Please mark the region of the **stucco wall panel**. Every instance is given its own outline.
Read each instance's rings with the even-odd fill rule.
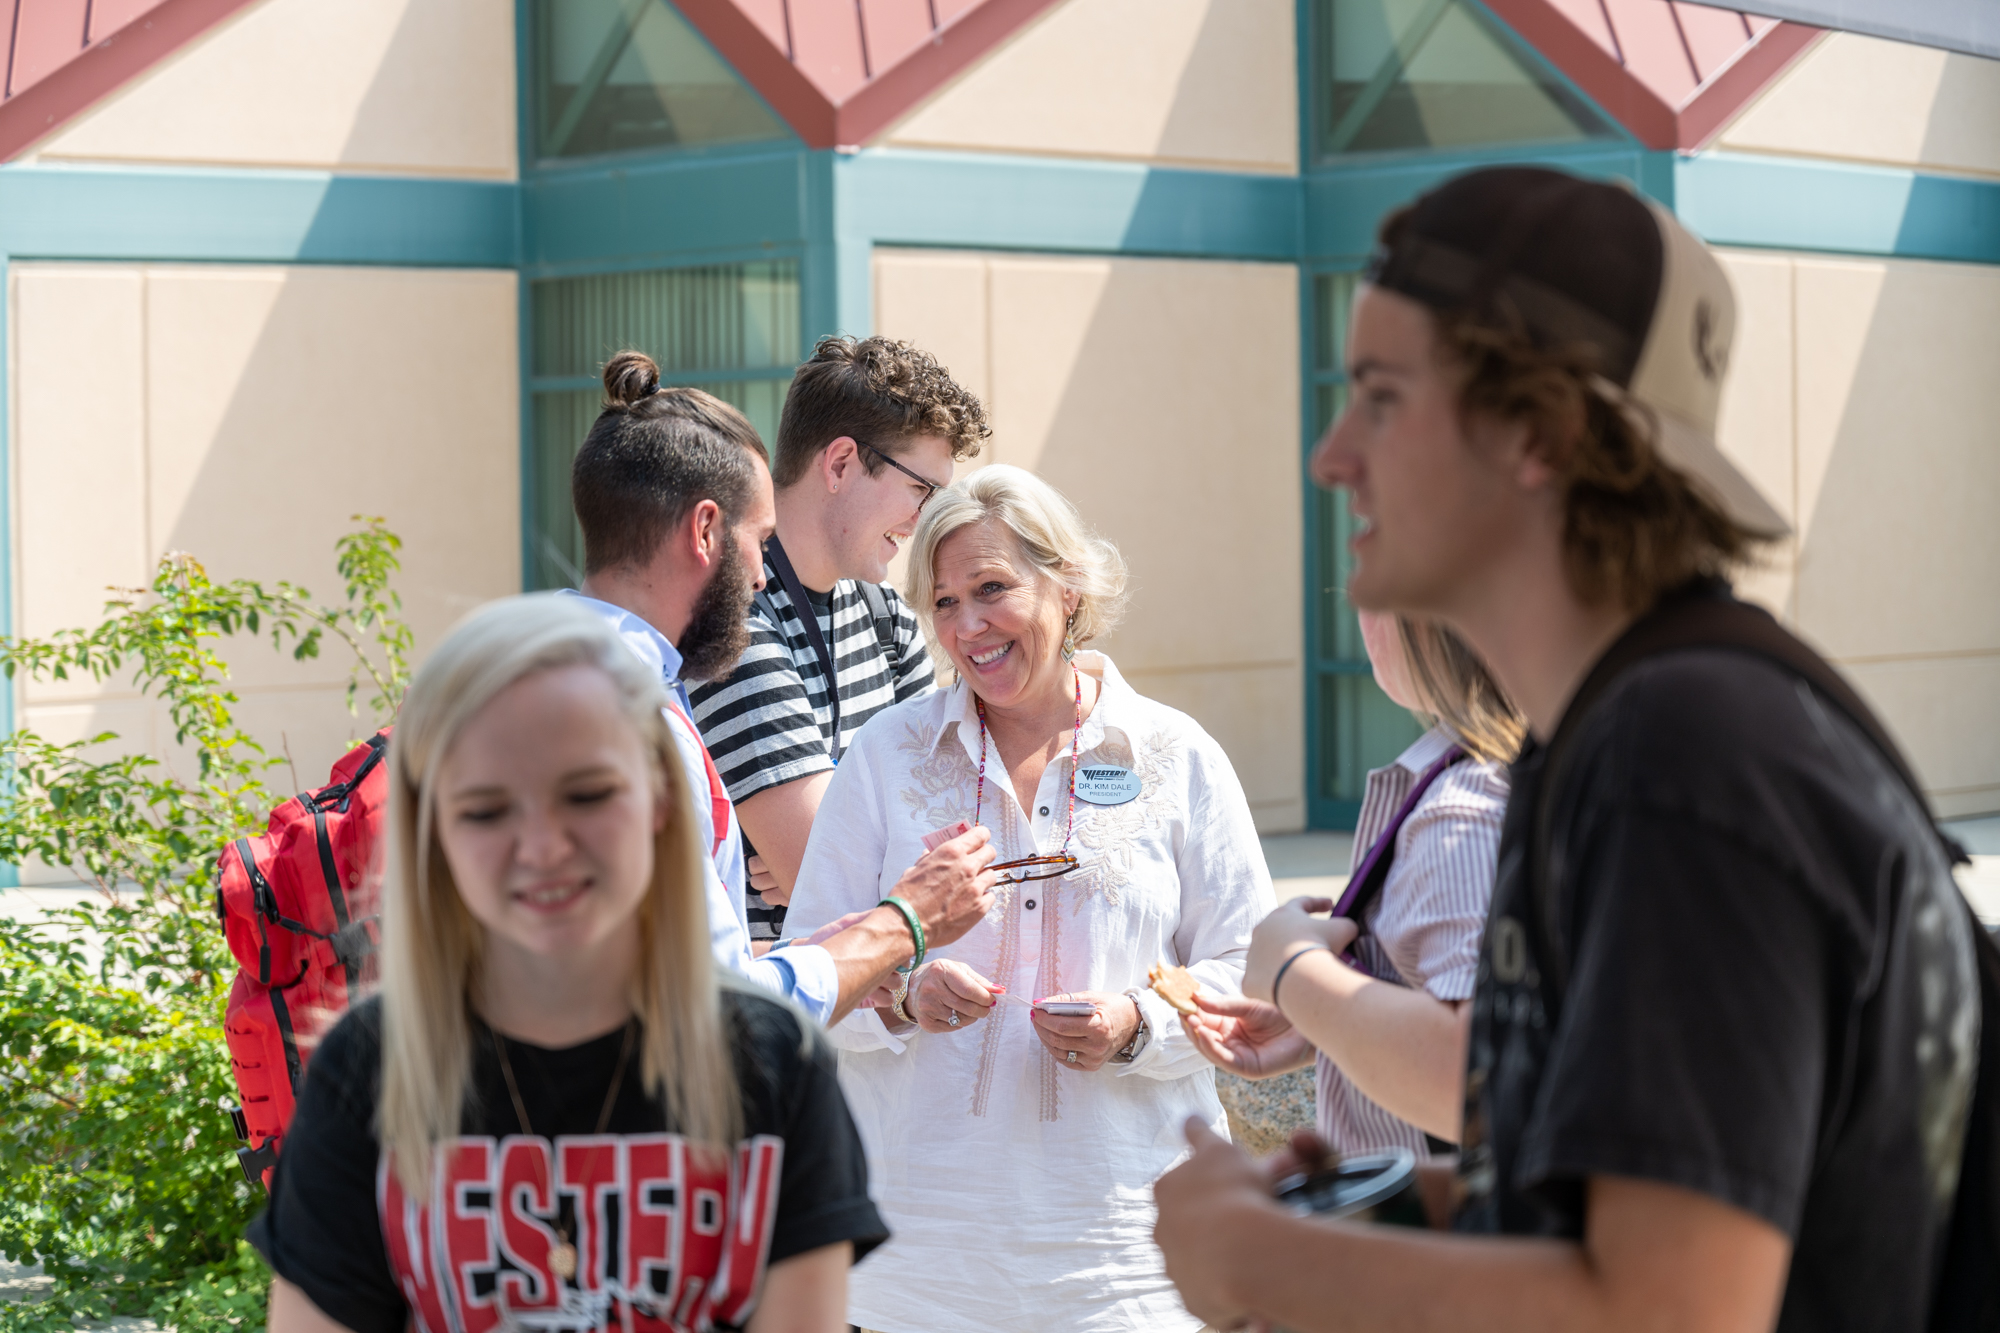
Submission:
[[[982,256],[943,252],[896,251],[892,261],[874,264],[874,309],[896,311],[896,337],[906,338],[938,358],[957,381],[992,407],[988,286],[988,260]],[[988,462],[995,456],[993,444],[981,452]]]
[[[2000,715],[2000,652],[1988,655],[1842,664],[1844,671],[1894,731],[1916,768],[1938,816],[1947,818],[2000,811],[2000,767],[1996,766],[1992,741]]]
[[[1797,535],[1771,552],[1767,567],[1742,581],[1745,592],[1776,609],[1855,678],[1902,741],[1943,814],[2000,811],[2000,626],[2000,533],[1989,520],[1993,495],[2000,494],[2000,453],[1992,445],[2000,413],[2000,378],[1992,375],[1992,331],[2000,326],[2000,268],[1903,260],[1852,260],[1813,255],[1725,253],[1742,316],[1720,428],[1724,445],[1794,517]]]
[[[171,162],[510,178],[516,175],[514,6],[499,0],[265,0],[202,38],[51,137],[35,152],[42,160]]]
[[[1719,421],[1719,441],[1723,449],[1776,504],[1780,512],[1796,527],[1797,449],[1793,377],[1795,355],[1793,273],[1790,258],[1739,252],[1722,255],[1737,296],[1738,323]],[[1797,536],[1772,544],[1752,570],[1739,580],[1739,592],[1784,617],[1796,616],[1795,579]]]
[[[996,434],[980,462],[1002,461],[1034,469],[1071,497],[1089,522],[1119,546],[1131,566],[1133,595],[1127,623],[1102,645],[1141,690],[1194,715],[1228,750],[1265,831],[1296,829],[1304,824],[1297,276],[1288,265],[881,251],[876,254],[877,329],[930,347],[973,382],[983,374]]]
[[[21,505],[17,537],[23,566],[39,571],[18,588],[17,630],[31,636],[97,620],[111,588],[143,585],[149,577],[142,394],[117,381],[142,374],[143,279],[131,269],[54,272],[15,268],[11,287],[20,327],[41,331],[41,336],[14,342],[16,371],[13,429],[16,485],[34,503]],[[29,699],[49,700],[97,693],[88,679],[29,686]]]
[[[332,546],[356,513],[381,514],[405,542],[397,584],[420,654],[472,605],[519,589],[517,278],[510,272],[253,267],[25,264],[13,267],[14,455],[17,460],[15,576],[27,632],[95,623],[104,597],[88,584],[142,582],[164,551],[191,551],[215,578],[291,579],[332,602],[341,595]],[[275,757],[289,753],[301,781],[317,780],[366,721],[349,717],[343,701],[347,662],[332,644],[319,660],[299,664],[261,644],[237,640],[228,652],[242,720]],[[122,681],[25,690],[23,720],[72,740],[113,728],[139,747],[179,762],[161,712]]]
[[[1295,7],[1289,0],[1066,0],[889,130],[879,141],[888,145],[1100,157],[1248,171],[1293,172],[1297,163]]]
[[[2000,494],[2000,450],[1994,449],[1993,423],[2000,420],[2000,378],[1992,374],[1994,329],[2000,329],[2000,268],[1905,261],[1857,262],[1800,259],[1797,264],[1799,313],[1800,493],[1806,518],[1800,558],[1798,610],[1800,621],[1838,656],[1851,658],[2000,649],[2000,533],[1991,521],[1991,498]]]
[[[2000,175],[2000,62],[1853,34],[1834,33],[1814,48],[1723,131],[1715,147],[1845,159],[1940,171]]]

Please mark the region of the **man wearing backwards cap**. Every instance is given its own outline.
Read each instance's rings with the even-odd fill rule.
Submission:
[[[1921,1329],[1944,1258],[1981,1041],[1972,929],[1924,809],[1849,714],[1775,661],[1740,649],[1688,646],[1635,657],[1636,648],[1693,614],[1743,617],[1720,577],[1786,521],[1717,448],[1713,429],[1733,329],[1734,301],[1720,264],[1668,214],[1620,188],[1540,169],[1500,167],[1456,178],[1389,219],[1352,317],[1349,408],[1314,453],[1314,479],[1349,490],[1359,525],[1350,595],[1358,607],[1441,619],[1473,646],[1532,724],[1515,776],[1472,1012],[1462,1153],[1453,1191],[1431,1190],[1459,1237],[1297,1219],[1271,1201],[1267,1177],[1237,1150],[1190,1124],[1193,1158],[1158,1183],[1159,1242],[1190,1309],[1223,1329],[1259,1319],[1300,1333],[1340,1329]],[[1315,969],[1354,936],[1351,922],[1319,920],[1291,944],[1292,967]],[[1552,736],[1582,690],[1554,775],[1543,771]],[[1244,990],[1284,1007],[1271,976],[1249,975]]]

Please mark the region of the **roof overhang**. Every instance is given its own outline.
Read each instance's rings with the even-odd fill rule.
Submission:
[[[1991,0],[1747,0],[1731,0],[1746,12],[1991,58],[2000,58],[2000,7]]]
[[[1647,148],[1693,152],[1703,147],[1822,34],[1820,28],[1747,17],[1741,10],[1656,0],[1615,0],[1581,5],[1571,0],[1482,0],[1486,7]]]
[[[1054,4],[1059,0],[936,0],[928,6],[854,6],[811,0],[672,0],[679,12],[696,27],[811,148],[849,147],[863,144]]]
[[[12,29],[0,33],[5,67],[4,100],[0,100],[0,162],[13,159],[140,74],[255,0],[121,0],[93,5],[17,2]]]

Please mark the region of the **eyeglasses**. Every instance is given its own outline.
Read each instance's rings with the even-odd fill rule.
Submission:
[[[1000,883],[1017,884],[1034,880],[1050,879],[1064,875],[1078,868],[1079,860],[1075,855],[1065,854],[1033,856],[994,864],[987,868],[997,872],[1016,870],[1023,872],[1017,875],[1001,875]]]
[[[856,439],[856,445],[924,487],[926,492],[918,507],[920,511],[933,495],[941,488],[940,484],[931,481],[898,462],[872,444]]]

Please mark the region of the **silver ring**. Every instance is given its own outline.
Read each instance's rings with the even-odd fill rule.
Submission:
[[[959,1012],[954,1009],[949,1012],[949,1016],[947,1020],[948,1025],[952,1027],[958,1027],[961,1023],[961,1018]]]
[[[1073,1065],[1078,1063],[1078,1053],[1073,1050],[1066,1052],[1066,1062]]]

